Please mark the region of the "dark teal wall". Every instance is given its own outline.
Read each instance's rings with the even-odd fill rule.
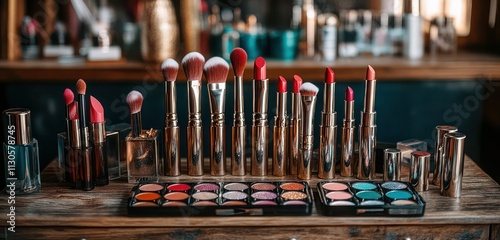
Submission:
[[[474,159],[480,159],[479,152],[482,105],[480,96],[488,90],[480,80],[460,81],[386,81],[378,79],[377,88],[376,103],[378,131],[378,141],[392,143],[403,140],[414,138],[425,140],[433,144],[434,126],[442,124],[456,125],[459,130],[467,135],[466,152]],[[7,107],[24,107],[32,109],[33,133],[40,143],[41,166],[44,166],[57,156],[56,133],[65,131],[63,91],[67,87],[74,88],[74,84],[58,83],[36,83],[5,84],[5,95]],[[133,89],[141,91],[145,98],[143,106],[143,128],[162,128],[164,123],[163,83],[138,81],[131,83],[87,82],[87,92],[100,100],[104,106],[108,123],[129,122],[128,109],[125,101],[126,95]],[[355,117],[359,125],[359,114],[363,105],[363,82],[342,83],[336,85],[336,107],[338,114],[337,123],[340,129],[342,122],[344,93],[347,86],[351,86],[355,92]],[[185,142],[185,130],[187,119],[186,83],[179,83],[177,87],[179,122],[182,133],[181,140]],[[232,125],[233,97],[233,84],[228,84],[226,117],[228,152],[230,144],[230,129]],[[208,129],[210,117],[206,86],[203,85],[203,123],[205,130],[205,151],[209,151],[208,140],[209,136]],[[269,123],[272,128],[275,113],[276,93],[275,79],[271,79],[269,102]],[[252,94],[250,81],[246,81],[245,89],[246,124],[251,125]],[[323,95],[320,89],[315,120],[316,124],[315,135],[318,143]],[[316,85],[322,89],[323,83],[317,81]],[[181,151],[185,155],[186,149],[183,143]],[[462,108],[462,112],[456,110]]]

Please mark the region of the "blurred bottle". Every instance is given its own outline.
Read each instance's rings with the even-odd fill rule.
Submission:
[[[453,23],[453,18],[437,17],[432,21],[430,29],[430,53],[434,55],[440,53],[456,53],[457,46],[456,41],[457,35]]]
[[[355,26],[357,33],[357,45],[358,51],[360,54],[367,53],[371,53],[372,51],[372,27],[373,29],[372,23],[373,19],[371,10],[359,10],[357,16],[357,21],[355,25]]]
[[[339,30],[339,36],[338,51],[339,57],[356,57],[359,53],[357,46],[357,41],[358,37],[357,36],[358,34],[355,28],[355,26],[357,19],[357,14],[356,10],[344,10],[340,12],[340,18],[341,22]]]
[[[376,23],[373,30],[372,50],[372,54],[375,56],[386,55],[390,55],[392,51],[392,46],[390,41],[388,23],[389,25],[389,17],[387,13],[381,13],[377,18],[375,22]]]
[[[336,58],[337,34],[337,30],[338,20],[336,16],[332,14],[320,14],[318,17],[318,23],[320,30],[319,44],[319,48],[323,61],[334,61]]]

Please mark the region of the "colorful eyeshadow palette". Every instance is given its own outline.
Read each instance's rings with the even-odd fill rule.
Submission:
[[[129,215],[140,216],[230,216],[254,215],[271,216],[296,215],[311,215],[313,201],[312,192],[307,182],[201,182],[197,183],[140,183],[133,187],[127,202]]]
[[[327,182],[320,182],[317,184],[321,206],[317,209],[325,215],[334,216],[423,216],[425,209],[425,203],[423,199],[414,189],[410,184],[404,182],[394,181],[383,182],[363,181],[350,182],[336,181],[329,181]]]

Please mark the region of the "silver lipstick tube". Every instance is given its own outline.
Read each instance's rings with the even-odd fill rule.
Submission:
[[[313,144],[314,140],[313,132],[314,134],[314,113],[316,102],[316,96],[302,96],[303,121],[302,146],[302,152],[301,157],[299,161],[298,168],[298,178],[301,179],[307,180],[311,178],[311,162],[314,148]]]
[[[466,135],[458,132],[451,133],[444,134],[444,144],[443,148],[444,152],[442,166],[441,181],[440,190],[440,194],[444,196],[453,197],[457,198],[461,196],[462,180],[463,176],[464,160],[464,146]]]
[[[320,131],[319,163],[318,168],[318,177],[324,179],[331,179],[335,178],[336,148],[337,129],[336,120],[336,113],[334,110],[334,103],[335,83],[325,83],[324,100],[324,105],[321,122]]]
[[[266,80],[253,80],[253,111],[252,134],[252,140],[251,147],[252,145],[251,162],[251,175],[256,176],[263,176],[267,175],[268,144],[268,137],[269,135],[267,114],[268,104],[269,80],[265,79]]]
[[[369,180],[374,179],[375,175],[375,162],[376,132],[377,128],[375,122],[376,116],[376,112],[365,112],[361,111],[361,122],[359,132],[359,146],[358,165],[357,178],[363,180]]]
[[[432,184],[439,186],[440,184],[442,169],[443,162],[444,146],[444,135],[448,133],[455,132],[459,131],[458,130],[455,126],[451,126],[441,125],[440,126],[436,126],[436,140],[434,158],[434,168]]]
[[[287,145],[287,137],[288,133],[287,124],[287,114],[286,110],[287,106],[287,93],[277,93],[277,115],[274,119],[273,138],[274,143],[273,146],[273,153],[272,168],[274,176],[283,176],[287,174],[286,167],[286,161],[288,157]]]
[[[341,164],[340,171],[340,175],[344,177],[349,177],[353,176],[356,169],[356,162],[354,156],[354,135],[355,129],[354,110],[353,112],[354,106],[354,101],[344,101],[345,116],[346,116],[343,120],[342,138],[341,147],[341,158],[340,160]]]
[[[411,152],[409,183],[414,187],[416,191],[420,192],[428,190],[428,180],[430,164],[430,154],[427,152],[421,151]]]
[[[176,176],[180,175],[180,130],[178,124],[178,120],[176,106],[176,90],[174,82],[167,81],[165,84],[165,110],[166,116],[165,120],[164,137],[164,154],[163,171],[163,175],[168,176]]]
[[[394,148],[388,148],[384,150],[384,175],[383,177],[384,181],[400,181],[401,179],[400,174],[401,176],[401,150]]]
[[[204,172],[203,167],[204,163],[203,148],[203,134],[201,112],[201,81],[197,80],[197,81],[187,81],[188,101],[188,107],[189,117],[187,129],[187,157],[188,175],[195,176],[201,176]]]
[[[289,167],[289,174],[293,175],[297,175],[297,168],[301,153],[301,141],[302,143],[301,136],[302,132],[301,109],[301,97],[300,93],[292,93],[292,111],[289,128],[289,159],[288,163]]]
[[[210,138],[210,163],[211,175],[220,176],[225,174],[226,150],[225,146],[226,141],[225,116],[224,111],[225,109],[226,83],[215,83],[213,84],[208,84],[208,88],[210,104],[211,115]]]
[[[242,77],[235,76],[234,81],[234,92],[235,110],[232,131],[232,137],[231,160],[231,174],[237,176],[242,176],[246,174],[246,156],[245,152],[246,146],[246,129],[244,113],[243,83]]]
[[[92,135],[93,155],[92,155],[94,163],[93,162],[94,168],[94,177],[96,186],[103,186],[109,184],[108,169],[108,156],[106,144],[107,139],[106,138],[105,122],[92,123],[91,121],[90,126]]]

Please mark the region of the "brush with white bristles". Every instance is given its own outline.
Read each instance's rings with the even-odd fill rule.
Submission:
[[[176,176],[180,175],[180,133],[176,108],[176,92],[175,81],[177,76],[179,65],[174,59],[166,59],[161,66],[161,67],[165,82],[165,115],[166,113],[164,132],[164,156],[163,173],[167,176]]]
[[[205,62],[205,58],[199,52],[190,52],[182,60],[181,64],[187,79],[187,91],[188,109],[189,117],[188,115],[187,138],[187,144],[188,174],[192,176],[199,176],[203,175],[203,136],[201,112],[201,80],[203,73],[203,66]]]
[[[219,57],[213,57],[206,62],[204,66],[204,71],[208,84],[208,89],[210,104],[211,116],[210,139],[210,155],[211,175],[225,175],[225,161],[226,157],[225,144],[226,140],[225,127],[225,105],[226,85],[226,81],[229,69],[228,63],[223,59]]]
[[[142,129],[142,123],[141,110],[143,101],[143,97],[141,93],[137,91],[133,90],[127,96],[126,101],[129,106],[130,112],[131,125],[131,129],[132,137],[138,137],[141,135]]]
[[[303,138],[302,143],[302,152],[300,160],[298,166],[298,178],[306,180],[311,178],[311,167],[310,165],[314,148],[313,144],[314,140],[314,119],[316,100],[319,89],[311,83],[306,83],[302,84],[299,90],[301,95],[302,101],[302,112],[303,110],[302,119],[303,126],[302,128],[303,132],[302,134]]]

